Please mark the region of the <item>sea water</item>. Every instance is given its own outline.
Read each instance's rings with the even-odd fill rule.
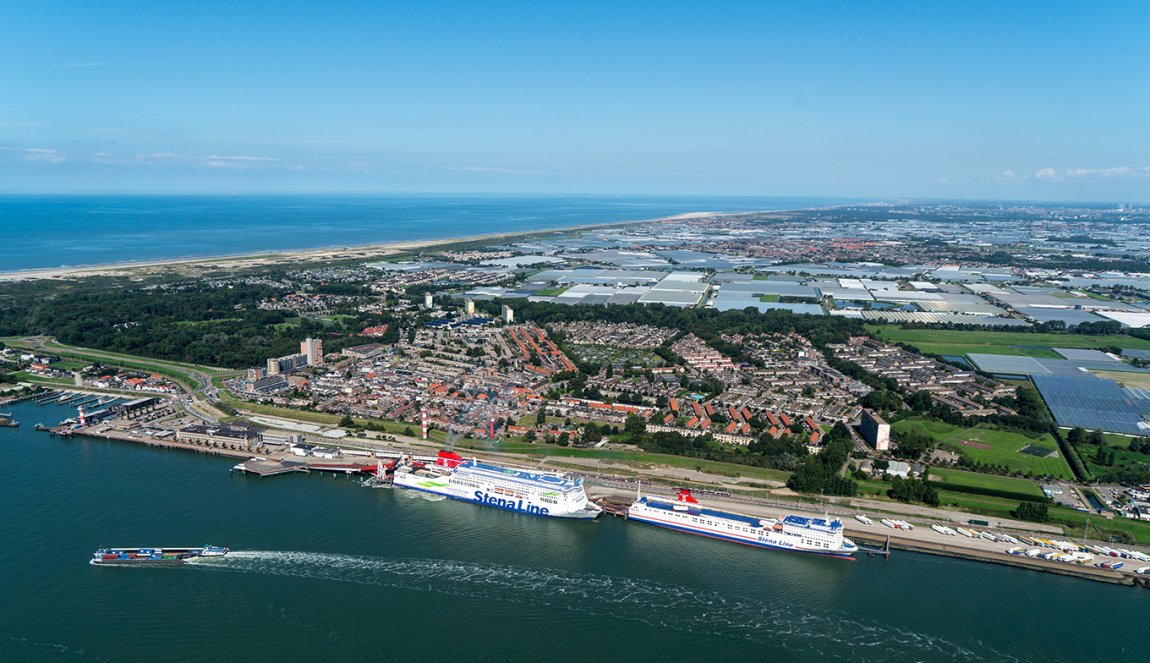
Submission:
[[[370,490],[347,478],[316,474],[260,478],[230,473],[232,459],[97,440],[53,438],[32,429],[36,422],[51,424],[75,413],[66,406],[23,403],[4,407],[23,423],[19,429],[0,428],[0,446],[7,460],[0,488],[4,564],[0,564],[0,661],[314,660],[605,661],[910,661],[1141,661],[1150,659],[1150,646],[1141,624],[1150,607],[1150,591],[967,561],[895,551],[890,561],[864,557],[850,561],[744,547],[612,518],[591,522],[540,518],[449,500],[407,499],[408,490]],[[172,568],[92,567],[86,561],[101,546],[180,546],[209,544],[231,546],[231,555]]]
[[[406,195],[78,196],[0,196],[0,272],[43,268],[204,257],[445,238],[482,234],[542,230],[579,225],[648,219],[699,211],[740,211],[793,209],[847,202],[833,199],[764,197]]]

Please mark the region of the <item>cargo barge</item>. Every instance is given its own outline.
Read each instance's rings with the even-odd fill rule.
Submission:
[[[102,548],[93,553],[90,564],[111,566],[118,565],[177,565],[198,557],[220,557],[226,555],[230,550],[225,547],[206,545],[198,547],[136,548]]]

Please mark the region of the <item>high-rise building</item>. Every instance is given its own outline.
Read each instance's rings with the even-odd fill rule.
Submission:
[[[889,451],[891,426],[876,413],[869,410],[864,410],[862,414],[861,425],[861,433],[864,439],[878,451]]]
[[[514,312],[512,308],[507,305],[503,305],[501,310],[501,314],[502,320],[505,324],[512,324],[514,320]]]
[[[307,365],[322,365],[324,362],[323,345],[322,339],[316,339],[308,338],[300,343],[300,354],[307,356]]]
[[[474,316],[476,312],[475,302],[471,299],[465,299],[464,305],[466,315],[470,316]]]
[[[429,292],[424,294],[424,309],[432,309],[434,305],[434,297],[432,293]]]

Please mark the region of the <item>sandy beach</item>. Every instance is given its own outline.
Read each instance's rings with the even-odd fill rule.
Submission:
[[[67,266],[6,272],[0,272],[0,282],[11,282],[53,279],[68,279],[99,276],[134,276],[138,277],[177,272],[193,275],[208,269],[226,270],[340,260],[365,260],[382,258],[399,253],[461,243],[480,241],[496,242],[513,238],[519,239],[599,229],[614,228],[667,221],[710,217],[724,214],[711,212],[693,212],[651,219],[579,225],[557,228],[471,235],[456,237],[361,245],[332,246],[290,251],[261,252],[231,255],[194,257],[146,261],[130,261],[80,266]]]

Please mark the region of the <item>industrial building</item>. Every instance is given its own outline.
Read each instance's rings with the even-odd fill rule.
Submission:
[[[236,425],[191,425],[177,431],[176,440],[184,442],[209,444],[214,443],[243,445],[248,450],[260,445],[262,429],[250,426]]]

